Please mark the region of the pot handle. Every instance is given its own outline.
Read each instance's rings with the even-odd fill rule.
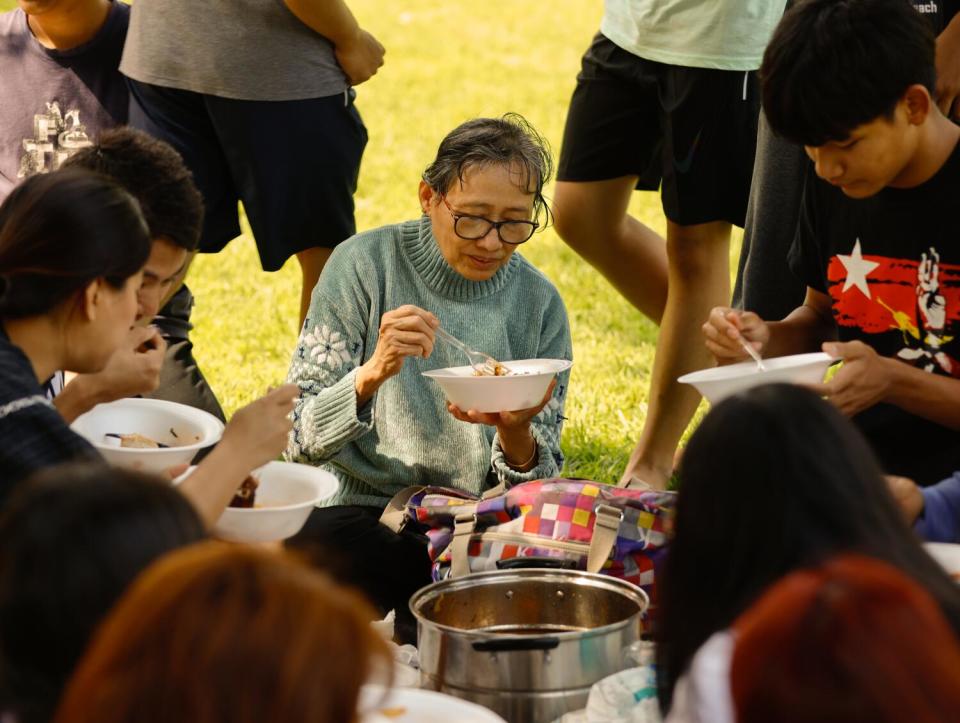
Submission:
[[[473,649],[478,652],[495,652],[532,651],[543,651],[552,650],[558,647],[560,641],[555,637],[544,636],[542,637],[526,636],[494,638],[477,641],[472,644]]]
[[[577,561],[568,559],[547,557],[539,557],[522,556],[498,560],[496,566],[498,570],[506,570],[530,568],[553,569],[561,569],[574,570],[578,569]]]

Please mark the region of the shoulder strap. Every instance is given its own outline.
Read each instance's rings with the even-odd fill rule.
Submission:
[[[470,574],[469,557],[469,544],[477,522],[476,514],[472,513],[461,513],[456,516],[452,540],[450,544],[451,558],[451,568],[450,573],[451,577],[459,577]]]
[[[617,541],[620,524],[623,519],[623,512],[618,508],[610,505],[600,504],[595,509],[596,518],[588,554],[587,571],[593,573],[599,572],[612,553]]]
[[[380,523],[397,533],[401,531],[406,523],[406,507],[411,498],[427,488],[423,486],[411,486],[403,489],[394,496],[387,505],[380,518]]]

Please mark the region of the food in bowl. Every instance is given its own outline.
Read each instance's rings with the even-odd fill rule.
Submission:
[[[493,366],[493,374],[486,374],[481,367],[481,369],[474,369],[473,376],[506,376],[512,374],[512,370],[508,368],[498,361]]]
[[[171,445],[164,444],[138,433],[106,433],[104,436],[105,443],[110,444],[123,448],[146,449],[166,448]]]
[[[171,467],[190,463],[199,451],[215,444],[221,439],[224,423],[207,412],[185,405],[163,400],[128,398],[96,406],[73,422],[72,428],[91,443],[111,465],[163,474]]]
[[[234,508],[252,508],[256,506],[256,492],[259,485],[259,481],[254,475],[248,475],[235,493],[228,506]]]
[[[314,507],[333,496],[339,488],[339,480],[330,472],[308,465],[287,462],[273,461],[253,471],[250,476],[257,480],[256,496],[252,506],[243,507],[227,506],[214,526],[213,534],[220,539],[236,542],[252,543],[281,541],[288,538],[300,531]],[[173,481],[178,485],[196,469],[192,468]]]
[[[443,368],[422,373],[438,384],[447,400],[463,410],[473,410],[483,413],[491,413],[529,409],[541,403],[552,379],[572,366],[572,361],[560,359],[525,359],[507,361],[509,373],[501,376],[475,375],[475,370],[469,366]]]

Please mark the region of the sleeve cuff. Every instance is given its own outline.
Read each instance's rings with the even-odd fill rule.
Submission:
[[[924,500],[924,509],[914,526],[915,532],[924,540],[934,542],[960,542],[960,510],[957,498],[960,494],[960,473],[933,486],[921,490]]]
[[[495,434],[492,446],[492,467],[499,481],[508,486],[530,481],[555,477],[559,475],[559,467],[555,458],[555,450],[546,442],[545,437],[537,425],[531,425],[531,432],[537,447],[537,465],[527,472],[520,472],[510,467],[500,444],[499,436]]]

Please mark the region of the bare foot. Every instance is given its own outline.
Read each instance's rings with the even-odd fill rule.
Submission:
[[[628,465],[619,482],[619,486],[633,489],[644,488],[659,490],[666,490],[671,474],[671,469],[661,469],[631,460],[632,464]]]

